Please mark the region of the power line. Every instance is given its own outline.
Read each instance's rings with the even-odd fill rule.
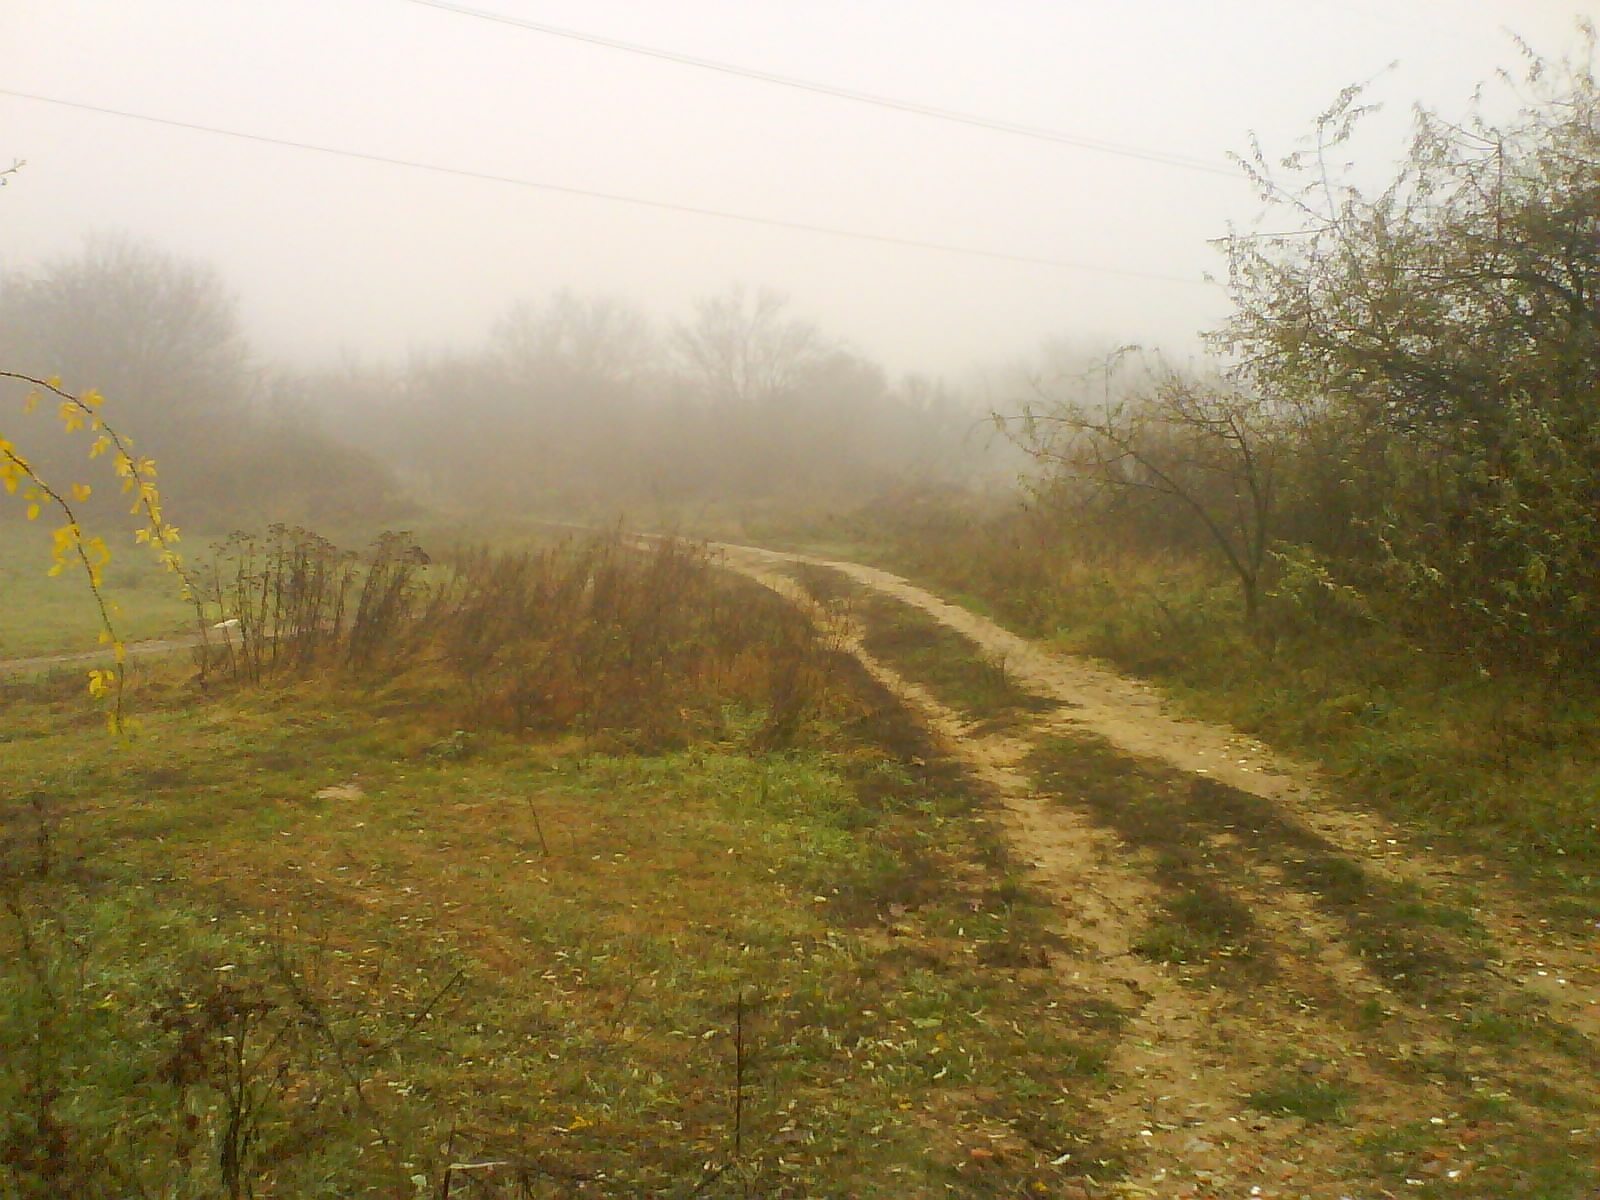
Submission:
[[[1185,284],[1211,286],[1206,281],[1158,273],[1005,252],[785,220],[576,187],[334,147],[167,118],[2,88],[0,95],[197,132],[345,158],[562,194],[775,228],[1027,264]]]
[[[416,4],[482,20],[491,21],[545,34],[772,84],[985,129],[1178,168],[1236,178],[1234,169],[1200,159],[999,120],[792,77],[533,21],[442,0],[410,0]]]

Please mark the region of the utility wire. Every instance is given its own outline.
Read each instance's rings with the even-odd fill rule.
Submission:
[[[1192,285],[1210,286],[1209,281],[1152,272],[1005,252],[785,220],[569,186],[334,147],[155,116],[0,87],[0,95],[197,132],[364,161],[556,193],[775,228],[1028,264]]]
[[[551,25],[442,0],[410,0],[416,4],[482,20],[504,24],[560,38],[575,40],[616,50],[828,96],[1005,133],[1188,170],[1238,178],[1235,169],[1203,160],[1156,150],[1095,139],[1042,128],[1013,123],[801,79]]]

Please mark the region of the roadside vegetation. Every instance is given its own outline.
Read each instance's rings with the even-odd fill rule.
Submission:
[[[1600,144],[1592,33],[1583,57],[1566,65],[1530,60],[1518,115],[1496,122],[1475,113],[1458,123],[1423,113],[1404,170],[1375,196],[1341,180],[1333,168],[1361,127],[1361,93],[1350,90],[1282,166],[1260,153],[1247,165],[1260,184],[1269,233],[1234,232],[1226,242],[1237,315],[1215,335],[1228,364],[1205,378],[1126,348],[1074,376],[1039,380],[1035,400],[996,420],[1033,458],[1027,506],[980,509],[936,499],[821,520],[797,535],[812,546],[877,556],[1033,634],[1168,684],[1196,708],[1327,766],[1342,784],[1400,814],[1532,865],[1586,916],[1600,909],[1600,752],[1591,733],[1600,714],[1594,598],[1600,594],[1600,548],[1590,510],[1600,475],[1600,303]]]

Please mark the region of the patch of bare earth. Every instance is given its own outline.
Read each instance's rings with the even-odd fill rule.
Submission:
[[[1412,833],[1338,799],[1308,770],[1235,731],[1175,715],[1154,688],[1054,653],[880,569],[738,546],[721,546],[727,566],[805,603],[806,596],[785,567],[825,568],[916,607],[1003,662],[1009,678],[1060,706],[994,733],[863,651],[855,630],[840,635],[874,676],[900,696],[993,795],[1013,849],[1054,907],[1060,946],[1049,955],[1064,998],[1088,996],[1128,1015],[1091,1117],[1106,1143],[1138,1147],[1129,1170],[1113,1181],[1086,1176],[1085,1196],[1328,1198],[1531,1195],[1578,1198],[1600,1147],[1596,1080],[1600,1078],[1600,944],[1538,922],[1486,864],[1433,853]]]

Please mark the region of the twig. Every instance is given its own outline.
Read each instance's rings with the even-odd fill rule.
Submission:
[[[542,856],[548,858],[551,854],[542,828],[542,824],[536,807],[531,797],[524,797],[537,832],[541,848]]]

